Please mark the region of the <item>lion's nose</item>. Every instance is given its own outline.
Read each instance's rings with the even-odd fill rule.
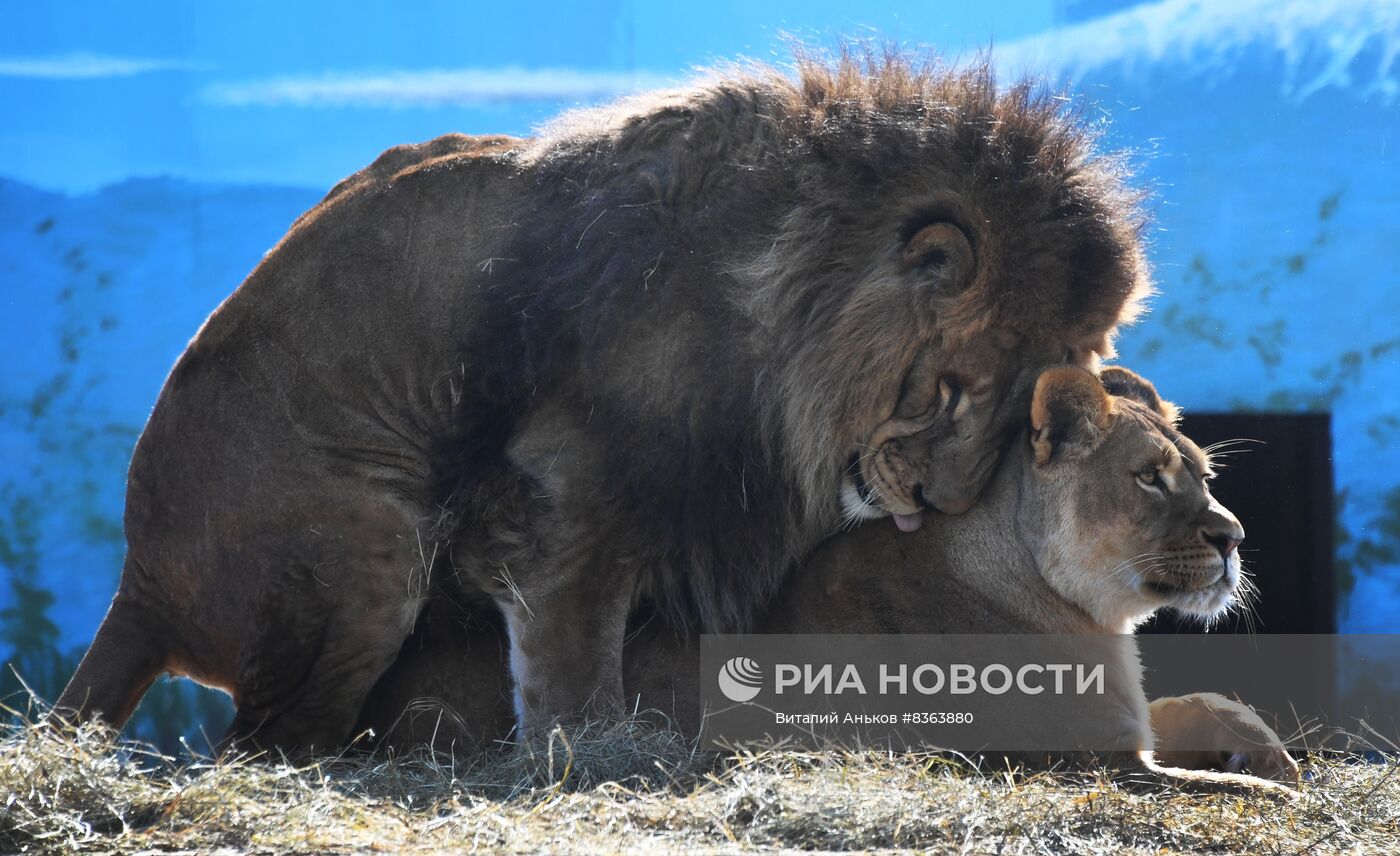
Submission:
[[[1201,534],[1203,540],[1217,549],[1223,559],[1227,559],[1237,548],[1243,537],[1235,537],[1234,533],[1215,531],[1215,532],[1203,530]]]

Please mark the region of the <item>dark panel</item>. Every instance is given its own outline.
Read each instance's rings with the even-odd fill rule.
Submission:
[[[1212,486],[1212,493],[1241,519],[1247,536],[1241,548],[1245,565],[1259,589],[1254,630],[1260,633],[1333,633],[1336,629],[1336,597],[1333,571],[1334,489],[1332,476],[1330,414],[1309,414],[1187,413],[1182,430],[1201,446],[1242,437],[1257,441],[1231,446],[1230,453],[1217,459],[1221,474]],[[1144,628],[1143,632],[1198,632],[1200,624],[1164,613]],[[1238,613],[1212,627],[1212,632],[1247,632],[1248,626]]]

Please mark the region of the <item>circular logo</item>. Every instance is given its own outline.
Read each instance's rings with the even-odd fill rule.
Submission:
[[[718,681],[721,692],[730,700],[736,702],[746,702],[752,700],[761,690],[763,673],[761,668],[754,660],[744,657],[736,657],[727,661],[719,672]]]

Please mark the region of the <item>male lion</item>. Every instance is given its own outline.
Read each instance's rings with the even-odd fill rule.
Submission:
[[[622,698],[621,647],[628,614],[646,597],[678,627],[743,629],[798,560],[847,517],[892,515],[902,531],[917,529],[924,509],[965,512],[982,490],[1043,366],[1093,363],[1147,289],[1136,198],[1061,102],[1021,86],[999,91],[988,70],[950,71],[896,57],[801,61],[796,80],[759,68],[569,116],[536,140],[448,138],[386,155],[310,211],[204,325],[170,375],[131,462],[125,522],[129,553],[110,612],[58,706],[123,722],[155,675],[167,670],[231,692],[238,712],[228,737],[291,750],[338,745],[434,591],[461,586],[486,592],[506,616],[521,723],[530,728],[588,709],[613,710]],[[464,562],[486,530],[513,529],[529,564]],[[526,485],[530,512],[495,495],[502,478]]]
[[[1230,606],[1242,578],[1237,546],[1245,535],[1237,519],[1209,494],[1209,459],[1174,427],[1176,412],[1147,382],[1123,368],[1105,368],[1101,381],[1078,367],[1047,369],[1035,387],[1030,419],[974,509],[959,517],[934,517],[913,537],[869,524],[826,541],[785,585],[755,630],[766,634],[965,633],[1053,634],[1102,639],[1128,633],[1154,611],[1167,607],[1208,620]],[[1294,782],[1298,768],[1273,731],[1246,706],[1207,692],[1146,702],[1136,650],[1126,638],[1123,647],[1109,645],[1105,695],[1092,698],[1091,726],[1075,723],[1079,739],[1101,739],[1103,748],[1138,746],[1138,753],[1101,753],[1098,761],[1144,774],[1197,784],[1259,786],[1258,781],[1178,769],[1182,766]],[[386,744],[405,749],[431,741],[440,749],[473,752],[510,733],[509,683],[499,645],[500,633],[487,621],[464,625],[446,603],[436,607],[368,698],[356,731],[373,730]],[[695,733],[701,713],[697,645],[652,622],[636,629],[625,650],[625,690],[642,707],[661,711],[683,731]],[[476,679],[469,689],[452,679],[466,666]],[[1017,761],[1040,763],[1046,758],[1021,754]]]

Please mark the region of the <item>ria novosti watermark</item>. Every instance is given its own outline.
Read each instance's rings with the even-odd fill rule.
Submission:
[[[700,681],[706,712],[704,737],[726,743],[783,738],[812,742],[879,743],[961,749],[1126,751],[1136,748],[1133,735],[1104,725],[1109,710],[1130,710],[1146,698],[1211,691],[1249,703],[1283,735],[1310,729],[1309,744],[1325,741],[1329,727],[1400,744],[1400,636],[1000,636],[994,635],[704,636],[701,643]]]
[[[996,696],[1013,691],[1028,695],[1076,693],[1101,695],[1105,692],[1105,663],[1028,663],[1013,665],[994,663],[979,667],[966,663],[936,664],[880,663],[875,667],[874,692],[880,695],[905,695],[911,693],[923,695],[968,695],[983,693]],[[839,695],[847,693],[867,695],[872,693],[858,664],[847,663],[839,667],[830,663],[778,663],[773,668],[772,692],[776,697],[788,693]],[[722,694],[733,702],[750,702],[763,688],[763,667],[748,657],[736,657],[728,660],[719,672],[717,684]]]

